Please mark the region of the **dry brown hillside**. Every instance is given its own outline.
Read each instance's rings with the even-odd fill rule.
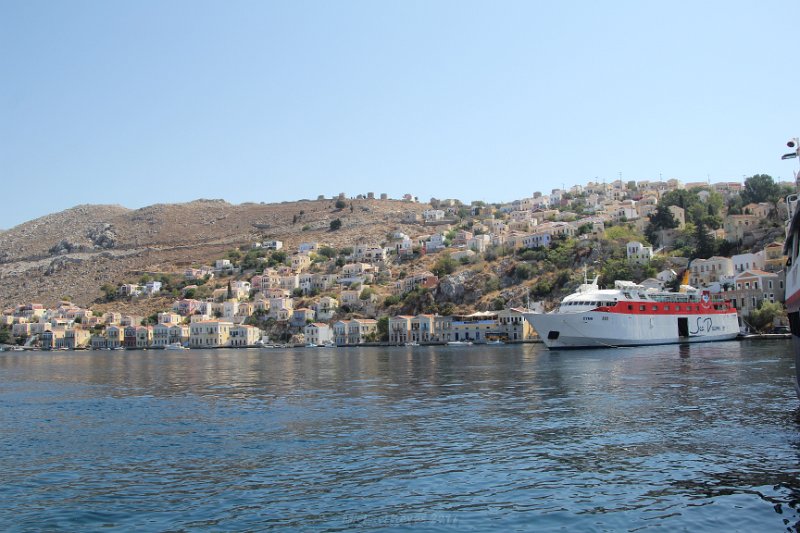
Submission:
[[[221,200],[199,200],[183,204],[155,205],[135,210],[113,205],[81,205],[65,211],[36,219],[0,233],[0,308],[32,301],[50,305],[67,296],[80,305],[89,305],[101,295],[100,285],[134,280],[137,271],[180,272],[186,267],[210,262],[232,249],[266,239],[281,239],[289,251],[304,241],[315,241],[339,248],[353,245],[359,238],[379,243],[385,242],[388,233],[400,228],[413,235],[423,230],[403,224],[402,219],[409,212],[422,212],[428,205],[391,200],[355,199],[346,201],[347,207],[337,211],[333,200],[302,201],[273,204],[250,203],[233,205]],[[342,221],[341,230],[329,231],[330,222],[337,218]]]

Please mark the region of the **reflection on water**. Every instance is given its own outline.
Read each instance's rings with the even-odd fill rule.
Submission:
[[[547,351],[539,345],[341,349],[19,353],[0,354],[0,460],[4,481],[0,486],[0,522],[18,530],[189,529],[239,530],[284,527],[323,530],[405,528],[429,530],[494,529],[735,530],[798,529],[799,427],[790,375],[793,371],[788,342],[777,341],[571,352]]]

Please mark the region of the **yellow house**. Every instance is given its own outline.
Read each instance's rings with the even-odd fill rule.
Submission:
[[[206,348],[227,346],[229,342],[231,331],[233,327],[233,322],[209,320],[196,322],[190,325],[190,335],[189,342],[191,348]]]

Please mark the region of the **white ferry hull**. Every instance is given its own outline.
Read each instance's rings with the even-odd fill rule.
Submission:
[[[787,312],[789,319],[792,336],[792,346],[795,362],[795,375],[793,380],[795,389],[798,397],[800,398],[800,265],[796,262],[787,269],[785,284],[785,303]]]
[[[529,321],[549,349],[592,348],[709,342],[731,340],[737,337],[739,331],[736,313],[697,315],[662,315],[628,314],[591,311],[574,313],[526,314],[525,318]]]

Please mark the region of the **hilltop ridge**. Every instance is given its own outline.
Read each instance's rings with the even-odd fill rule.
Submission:
[[[88,305],[101,296],[100,288],[104,283],[115,284],[124,282],[138,271],[170,272],[212,261],[228,250],[266,239],[280,239],[292,248],[305,241],[318,241],[334,246],[349,246],[358,239],[384,241],[387,232],[401,225],[405,214],[411,212],[420,213],[428,205],[396,200],[347,199],[345,208],[337,209],[332,199],[274,203],[246,203],[235,205],[222,200],[198,199],[187,203],[171,204],[155,204],[134,210],[117,205],[81,205],[32,220],[0,233],[0,306],[4,307],[27,301],[35,301],[50,305],[67,296],[79,305]],[[341,229],[331,233],[329,224],[336,219],[342,220]]]

